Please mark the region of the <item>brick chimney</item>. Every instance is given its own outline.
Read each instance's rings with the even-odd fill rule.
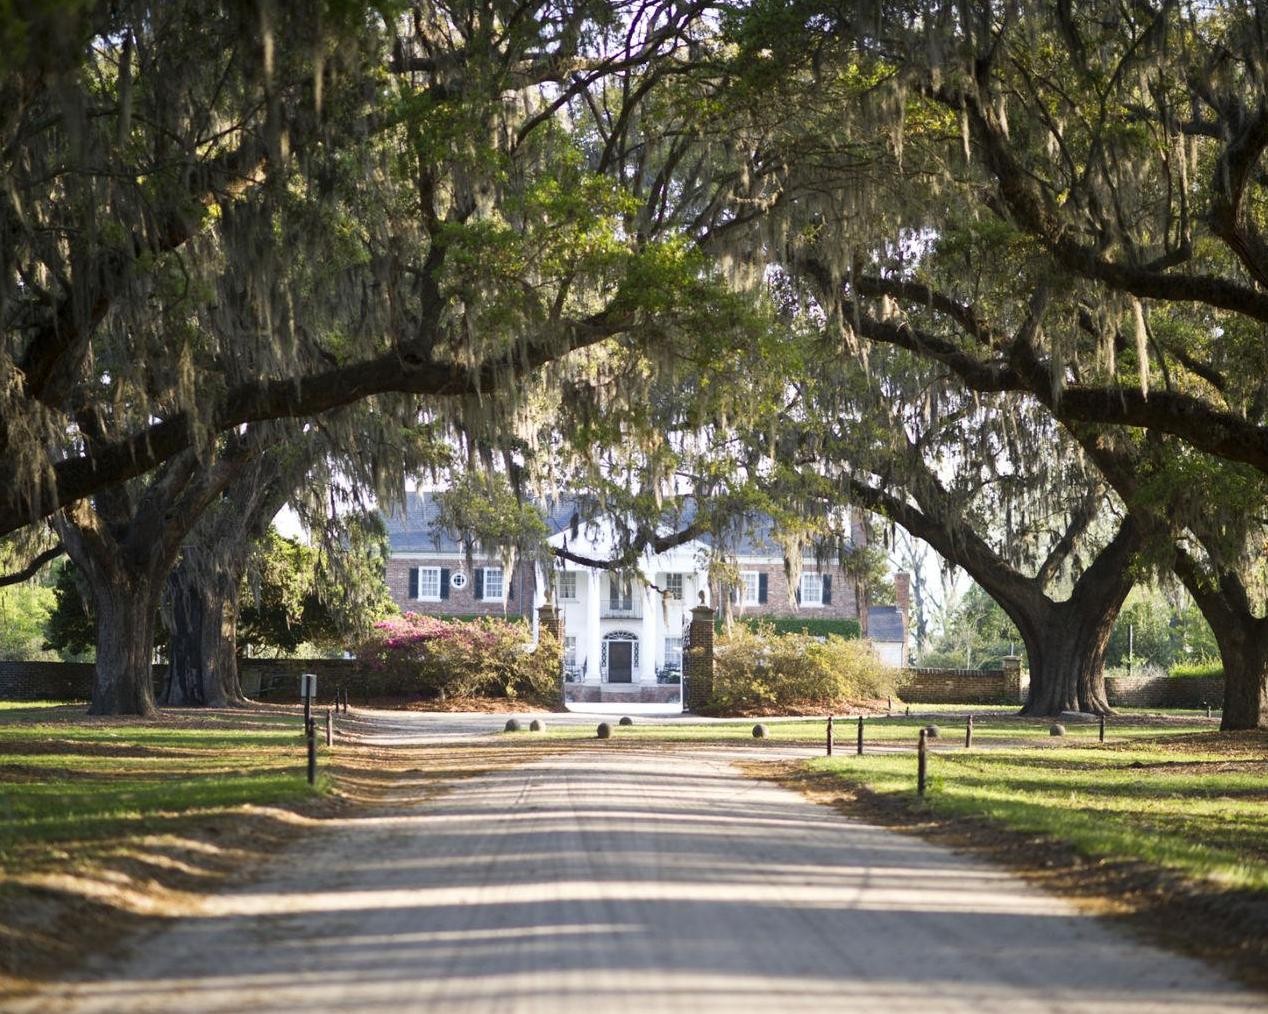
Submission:
[[[908,624],[910,597],[910,575],[904,571],[897,571],[894,576],[895,602],[902,618],[904,633],[909,630]]]

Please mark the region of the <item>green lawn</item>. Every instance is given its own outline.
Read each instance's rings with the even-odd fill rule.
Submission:
[[[561,739],[594,739],[599,721],[606,721],[612,728],[614,738],[650,742],[730,742],[753,739],[752,728],[759,723],[766,727],[770,744],[821,745],[825,743],[826,723],[824,718],[806,719],[757,718],[709,724],[687,721],[651,725],[634,716],[634,726],[620,727],[616,718],[595,718],[593,724],[574,726],[548,723],[543,733],[502,733],[514,737],[528,736]],[[1098,742],[1099,730],[1095,722],[1066,724],[1066,734],[1061,740],[1050,736],[1050,719],[1024,719],[1016,717],[1016,708],[975,709],[974,742],[983,746],[1022,743],[1055,747],[1074,742]],[[865,745],[915,746],[920,728],[937,723],[941,734],[935,748],[950,749],[963,744],[965,720],[963,707],[958,713],[915,716],[874,717],[865,719]],[[1160,732],[1177,733],[1212,731],[1218,728],[1218,720],[1208,720],[1194,712],[1178,712],[1160,718],[1158,712],[1129,712],[1108,720],[1106,744],[1157,736]],[[854,750],[857,734],[856,718],[838,717],[835,721],[835,739],[838,751]]]
[[[289,714],[228,711],[167,715],[153,721],[87,719],[82,708],[36,702],[16,704],[0,703],[0,868],[31,857],[45,844],[63,842],[83,842],[172,829],[192,819],[203,820],[237,806],[284,803],[313,793],[305,778],[306,755],[297,717]]]
[[[1214,733],[1150,737],[1137,737],[1129,744],[1044,750],[1012,749],[939,752],[930,757],[928,792],[922,801],[915,794],[915,757],[906,753],[824,757],[805,762],[810,769],[940,815],[983,818],[1019,832],[1043,834],[1068,843],[1090,858],[1137,859],[1231,886],[1268,889],[1268,737],[1253,734],[1229,737]]]

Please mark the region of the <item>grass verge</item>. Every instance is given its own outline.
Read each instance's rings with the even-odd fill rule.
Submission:
[[[1260,989],[1268,982],[1268,734],[1157,734],[1153,735],[1094,749],[1072,745],[1056,750],[1005,749],[938,754],[930,758],[928,795],[915,796],[915,759],[910,753],[821,758],[779,766],[777,778],[853,815],[980,852],[1092,910],[1123,922],[1170,946],[1222,965]],[[770,777],[771,765],[752,765],[751,772]]]
[[[229,883],[247,881],[261,864],[333,817],[344,821],[383,814],[436,794],[449,779],[478,774],[522,760],[527,745],[503,743],[466,747],[379,747],[359,741],[374,721],[356,713],[340,717],[335,748],[319,747],[319,785],[308,788],[299,708],[268,705],[222,710],[167,709],[154,720],[89,718],[82,707],[35,703],[0,708],[0,1004],[70,972],[86,956],[115,954],[135,935],[168,919],[197,912],[203,897]]]

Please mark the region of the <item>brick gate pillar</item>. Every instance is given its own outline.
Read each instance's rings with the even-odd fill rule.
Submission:
[[[537,611],[539,632],[544,632],[553,635],[559,642],[562,654],[564,634],[564,613],[551,603],[546,603],[539,607]],[[558,675],[559,701],[560,705],[566,705],[565,673],[564,675],[561,653],[561,668]]]
[[[1003,673],[1004,693],[1009,703],[1022,702],[1021,681],[1021,657],[1009,655],[1004,657],[1001,661]]]
[[[695,711],[703,707],[712,698],[714,662],[714,610],[707,606],[699,606],[692,609],[689,637],[689,647],[683,659],[683,667],[687,698],[684,704],[687,711]]]

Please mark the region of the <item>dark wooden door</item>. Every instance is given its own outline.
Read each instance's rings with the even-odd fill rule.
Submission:
[[[611,641],[608,647],[609,662],[608,673],[609,683],[632,683],[632,653],[633,641]]]

